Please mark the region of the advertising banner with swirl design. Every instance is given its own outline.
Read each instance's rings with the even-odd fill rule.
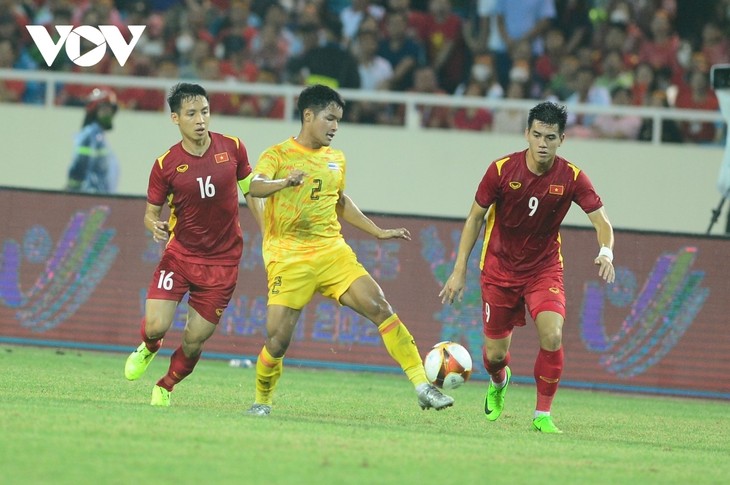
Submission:
[[[600,280],[593,262],[598,250],[593,229],[564,227],[561,232],[568,314],[564,328],[565,366],[561,385],[577,388],[730,399],[730,335],[727,318],[730,308],[730,240],[724,238],[616,230],[615,252],[616,283],[608,286]],[[144,198],[104,197],[0,188],[0,344],[38,345],[120,352],[120,377],[126,353],[137,347],[146,291],[162,249],[145,230],[142,221],[145,205]],[[383,228],[407,227],[414,240],[378,241],[346,225],[343,234],[413,335],[423,356],[437,341],[454,340],[468,348],[475,363],[474,381],[487,379],[481,358],[482,324],[478,266],[480,241],[472,254],[463,303],[444,306],[437,295],[451,271],[463,221],[414,217],[372,217]],[[375,325],[336,302],[317,296],[303,311],[286,358],[287,365],[392,372],[401,372],[384,349]],[[264,339],[266,310],[266,279],[261,256],[261,236],[248,210],[242,205],[240,218],[244,234],[244,254],[240,267],[238,287],[219,324],[218,332],[207,343],[202,357],[211,359],[256,358]],[[514,330],[511,366],[516,383],[533,384],[533,367],[538,348],[535,328],[528,316],[528,325]],[[167,354],[179,345],[188,305],[184,298],[162,349]]]

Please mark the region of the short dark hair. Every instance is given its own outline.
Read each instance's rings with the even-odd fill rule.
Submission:
[[[314,111],[315,115],[326,108],[333,103],[344,110],[345,102],[339,93],[333,89],[327,86],[319,84],[315,84],[304,89],[300,94],[297,103],[297,107],[300,115],[300,119],[303,123],[304,117],[304,110],[309,109]]]
[[[533,121],[537,120],[538,121],[548,125],[558,125],[558,130],[560,134],[564,133],[565,128],[567,121],[567,107],[550,101],[545,101],[535,106],[529,111],[527,125],[528,130],[532,127]]]
[[[171,112],[178,113],[184,100],[194,98],[199,96],[203,97],[207,100],[210,100],[206,91],[201,85],[190,83],[178,83],[170,89],[167,99]]]

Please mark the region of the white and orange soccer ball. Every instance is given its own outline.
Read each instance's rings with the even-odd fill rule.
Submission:
[[[427,379],[434,385],[445,390],[451,390],[459,387],[469,380],[472,370],[472,360],[470,355],[466,348],[457,343],[449,341],[444,341],[438,343],[429,351],[424,360],[424,365]]]

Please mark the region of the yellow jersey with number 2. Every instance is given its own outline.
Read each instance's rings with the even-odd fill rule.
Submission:
[[[275,193],[266,199],[264,212],[265,226],[263,241],[263,256],[266,264],[272,261],[281,262],[305,258],[309,255],[344,241],[336,211],[339,193],[344,191],[346,159],[343,152],[326,146],[316,149],[305,147],[292,137],[282,143],[272,146],[262,153],[254,170],[254,174],[261,174],[273,180],[283,178],[296,169],[306,173],[301,186],[287,187]]]

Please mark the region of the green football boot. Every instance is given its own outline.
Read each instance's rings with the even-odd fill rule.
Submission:
[[[543,433],[563,434],[563,432],[554,424],[550,415],[542,415],[534,418],[532,424],[534,429]]]
[[[503,410],[506,391],[511,379],[511,371],[508,365],[505,367],[506,377],[505,385],[501,388],[496,388],[491,380],[490,381],[485,400],[484,412],[488,420],[495,421],[499,418]]]
[[[139,347],[128,356],[125,365],[125,377],[129,380],[136,380],[144,374],[151,361],[153,360],[157,352],[150,352],[146,347],[144,341]]]

